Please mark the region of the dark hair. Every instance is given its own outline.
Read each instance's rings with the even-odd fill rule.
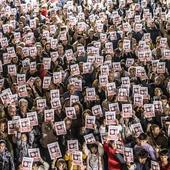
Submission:
[[[138,138],[140,139],[138,140],[146,140],[147,139],[147,135],[145,133],[141,133]]]
[[[168,156],[168,150],[166,149],[162,149],[159,153],[160,156]]]
[[[143,149],[139,152],[138,157],[139,158],[143,158],[141,159],[146,158],[148,157],[148,152],[144,149]]]

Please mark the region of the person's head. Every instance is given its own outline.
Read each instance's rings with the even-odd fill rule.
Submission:
[[[138,156],[138,160],[140,164],[145,164],[148,157],[148,152],[144,149],[140,151]]]
[[[162,149],[159,153],[159,155],[161,162],[167,162],[168,160],[168,150],[166,149]]]
[[[75,92],[75,86],[73,84],[69,84],[68,86],[68,90],[70,94],[74,94]]]
[[[46,51],[50,51],[51,47],[51,44],[50,43],[46,43],[45,46]]]
[[[24,26],[23,22],[19,22],[19,29],[23,29],[24,27]]]
[[[40,161],[38,162],[34,162],[32,168],[32,170],[37,170],[43,165]]]
[[[21,141],[23,142],[27,142],[28,137],[27,136],[26,134],[22,133],[21,136]]]
[[[97,154],[98,150],[98,148],[97,144],[93,144],[90,146],[90,150],[92,154]]]
[[[161,99],[163,106],[166,106],[167,102],[168,102],[167,97],[168,96],[163,95],[162,94]]]
[[[19,105],[20,109],[26,108],[27,110],[28,105],[28,101],[25,99],[20,99],[19,101]]]
[[[34,83],[36,87],[41,87],[42,82],[40,78],[38,77],[37,77]]]
[[[118,47],[122,49],[123,47],[123,41],[121,40],[119,40],[118,45]]]
[[[4,152],[6,148],[6,144],[5,140],[0,140],[0,153],[3,153]]]
[[[140,144],[142,145],[147,143],[147,135],[145,133],[141,133],[138,138],[139,138]]]
[[[82,107],[81,109],[82,105],[81,107],[80,103],[74,103],[73,106],[74,107],[77,114],[81,114],[79,113],[82,112]]]
[[[63,54],[64,52],[64,48],[62,44],[60,44],[57,46],[57,50],[59,54]]]
[[[66,170],[67,169],[67,165],[64,159],[58,159],[56,163],[56,165],[58,169],[59,170]]]
[[[8,105],[7,110],[10,117],[12,117],[16,115],[16,106],[14,105]]]
[[[155,96],[161,96],[162,94],[162,90],[159,88],[155,88],[154,92]]]
[[[63,39],[65,40],[62,40],[62,43],[65,47],[68,43],[68,40],[67,39]]]
[[[1,122],[0,120],[0,132],[5,132],[6,127],[6,123],[3,119]]]
[[[161,84],[161,80],[160,77],[155,77],[155,83],[156,85],[160,85]]]
[[[21,163],[20,165],[19,163],[18,168],[17,170],[23,170],[23,167]]]
[[[155,124],[151,126],[151,131],[152,133],[155,137],[159,135],[161,131],[160,127],[157,125]]]
[[[65,118],[65,122],[66,128],[68,131],[70,129],[72,124],[72,120],[68,118]]]

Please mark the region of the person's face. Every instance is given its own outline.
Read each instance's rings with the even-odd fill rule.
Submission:
[[[74,105],[74,106],[76,113],[79,113],[80,112],[80,108],[79,105]]]
[[[112,73],[109,73],[109,79],[108,77],[109,81],[113,81],[114,79],[114,73],[110,72]]]
[[[71,122],[72,121],[68,120],[66,122],[66,128],[67,130],[71,128]]]
[[[21,102],[20,104],[20,108],[27,108],[28,107],[28,103],[26,102]]]
[[[147,140],[140,140],[141,145],[148,143],[147,142]]]
[[[17,57],[13,57],[15,58],[12,58],[13,63],[16,64],[18,61]]]
[[[47,44],[46,46],[46,50],[49,51],[51,47],[50,44]]]
[[[19,29],[23,29],[24,25],[21,21],[19,24]]]
[[[41,85],[41,79],[37,79],[35,82],[35,85],[38,87],[42,86]]]
[[[39,55],[42,51],[42,48],[41,47],[37,47],[37,52]]]
[[[23,168],[21,163],[18,167],[18,170],[22,170]]]
[[[12,106],[8,108],[8,112],[11,117],[16,115],[16,107]]]
[[[63,40],[62,43],[62,44],[66,46],[68,42],[67,40]]]
[[[32,168],[32,170],[38,170],[38,167],[36,163]]]
[[[142,164],[145,164],[147,158],[139,158],[139,162]]]
[[[64,164],[60,163],[58,167],[59,170],[64,170]]]
[[[160,156],[161,162],[164,162],[168,160],[168,156],[166,155],[162,155],[164,156]]]
[[[123,42],[120,42],[119,44],[119,48],[123,48]]]
[[[63,46],[59,45],[61,46],[58,46],[58,53],[61,54],[65,51],[64,50]]]
[[[24,134],[22,134],[21,139],[23,142],[27,142],[27,136]]]
[[[1,143],[0,146],[0,153],[3,153],[6,147],[7,146],[3,143]]]
[[[153,130],[153,134],[156,136],[158,136],[160,132],[160,128],[158,127],[157,127]]]
[[[91,149],[91,153],[94,154],[98,153],[97,152],[97,148],[96,147],[92,147]]]
[[[163,99],[162,102],[163,105],[165,106],[167,103],[167,99]]]
[[[162,95],[161,94],[161,93],[160,89],[156,89],[155,91],[155,95],[158,96]]]
[[[41,41],[44,46],[46,44],[46,40],[44,39]]]
[[[70,86],[69,90],[70,94],[74,94],[75,90],[74,86]]]
[[[5,130],[5,123],[0,123],[0,132],[4,132]]]

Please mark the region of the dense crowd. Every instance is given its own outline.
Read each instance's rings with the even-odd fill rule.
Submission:
[[[77,1],[57,0],[42,1],[32,0],[0,0],[0,132],[0,170],[170,170],[170,151],[169,147],[170,127],[170,20],[170,2],[165,0],[143,0],[139,1],[133,0],[81,0]]]

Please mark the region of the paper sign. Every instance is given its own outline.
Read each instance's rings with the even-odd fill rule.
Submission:
[[[22,169],[25,170],[32,170],[33,160],[33,158],[25,157],[23,157],[22,164]]]
[[[153,101],[155,111],[162,112],[163,110],[162,106],[162,102],[160,101]]]
[[[47,109],[49,110],[44,110],[44,121],[47,122],[51,122],[52,121],[53,123],[54,119],[54,109]]]
[[[77,150],[79,150],[78,141],[79,140],[67,140],[67,147],[69,152],[79,151]]]
[[[51,77],[47,76],[45,76],[43,80],[43,89],[48,89],[51,83]]]
[[[120,102],[125,101],[129,100],[128,99],[128,95],[129,97],[127,89],[123,88],[120,88],[118,91],[118,101],[122,101]]]
[[[108,75],[99,75],[99,82],[100,86],[101,86],[105,87],[108,83]]]
[[[122,104],[122,112],[123,116],[122,114],[123,118],[128,118],[132,117],[132,104]]]
[[[84,137],[86,144],[89,144],[97,142],[96,141],[95,137],[94,137],[93,133],[89,133],[91,134],[84,135]]]
[[[82,156],[82,152],[80,151],[76,151],[72,153],[72,160],[74,165],[80,165],[80,167],[83,163]]]
[[[65,107],[66,116],[71,119],[76,119],[77,118],[75,108],[73,107]]]
[[[47,70],[49,70],[51,67],[51,58],[43,58],[44,69]]]
[[[58,121],[60,122],[55,122],[55,127],[56,133],[58,136],[61,135],[65,135],[67,133],[65,123],[64,121]]]
[[[24,97],[28,96],[27,88],[26,85],[22,85],[18,86],[18,93],[19,97]]]
[[[17,84],[20,85],[24,85],[26,82],[26,75],[24,74],[17,74]]]
[[[21,120],[20,118],[21,126],[20,130],[22,133],[29,132],[31,131],[30,123],[30,119],[28,118],[22,118]]]
[[[117,112],[115,113],[118,114],[120,112],[118,103],[109,103],[109,111],[113,112]]]
[[[73,76],[78,75],[80,75],[79,65],[77,64],[72,65],[70,66],[71,72],[72,77]]]
[[[70,106],[71,106],[75,103],[79,102],[79,96],[73,95],[71,95],[70,98]]]
[[[12,121],[8,121],[8,133],[9,135],[14,134],[15,130],[16,131],[15,127],[15,123]]]
[[[92,69],[92,64],[88,62],[84,63],[83,64],[83,74],[86,74],[91,73]]]
[[[112,125],[108,126],[108,139],[111,140],[118,140],[119,130],[118,126],[115,126]]]
[[[95,127],[95,116],[88,116],[88,114],[85,118],[85,127],[88,129],[94,129]]]
[[[28,112],[27,114],[27,118],[29,118],[31,126],[37,126],[38,125],[38,121],[37,112]]]
[[[107,86],[107,94],[108,96],[112,96],[116,94],[116,87],[115,82],[111,82],[113,83],[107,83],[106,88]]]
[[[53,109],[57,109],[61,108],[61,105],[60,98],[55,98],[51,100],[51,108]]]
[[[133,149],[131,148],[125,147],[124,150],[124,159],[127,163],[131,163],[134,162]]]
[[[140,123],[135,123],[137,124],[132,124],[131,127],[132,131],[137,138],[142,132],[143,134],[143,130],[142,127]]]
[[[146,118],[150,118],[155,117],[155,113],[154,106],[153,104],[144,104],[144,115]]]
[[[51,160],[54,160],[58,158],[62,157],[61,151],[59,146],[58,142],[54,142],[54,143],[47,144],[48,150],[50,154]]]
[[[116,125],[116,114],[117,113],[108,111],[106,112],[105,113],[106,125]]]
[[[154,161],[151,160],[151,170],[160,170],[160,166],[158,162]]]
[[[35,162],[40,160],[41,156],[40,157],[40,152],[39,148],[30,148],[32,149],[28,149],[28,153],[29,157],[34,159]]]
[[[37,108],[40,109],[44,109],[46,106],[46,99],[39,99],[35,102],[37,102]]]
[[[166,67],[165,62],[158,62],[157,65],[157,73],[164,74],[166,69],[165,70]]]
[[[103,114],[102,111],[101,105],[96,105],[92,107],[92,112],[94,116],[98,116]]]
[[[11,76],[15,76],[17,72],[16,65],[8,65],[8,74]]]
[[[135,106],[143,106],[143,95],[138,94],[134,94],[134,101],[133,102]]]
[[[87,100],[91,101],[92,100],[96,100],[96,95],[95,88],[86,88],[86,96]]]

